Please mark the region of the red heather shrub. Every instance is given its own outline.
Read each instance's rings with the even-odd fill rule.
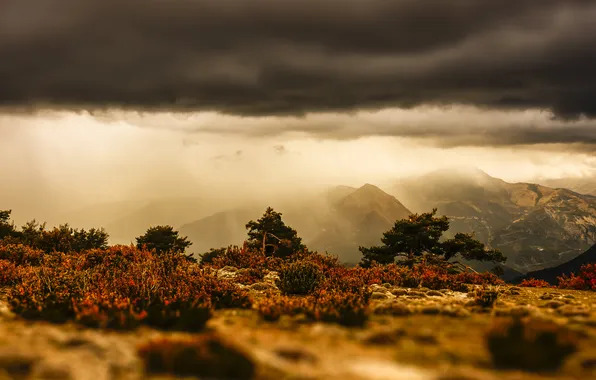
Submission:
[[[64,322],[75,317],[75,313],[73,305],[73,299],[81,299],[86,290],[86,284],[89,280],[84,272],[73,269],[78,264],[74,259],[60,258],[62,266],[50,266],[28,267],[22,268],[20,283],[9,289],[9,304],[15,313],[27,319],[41,319],[53,322]]]
[[[210,297],[210,301],[216,309],[235,308],[242,308],[247,309],[252,307],[252,300],[247,291],[239,288],[235,283],[225,280],[219,279],[214,275],[204,271],[197,271],[193,276],[193,280],[201,287],[201,291]]]
[[[421,272],[420,273],[421,285],[427,288],[436,290],[453,288],[455,286],[459,287],[460,283],[456,282],[454,276],[449,274],[446,269],[434,266],[415,266],[415,269]]]
[[[319,288],[329,291],[342,292],[359,292],[366,288],[368,284],[367,270],[359,267],[353,268],[337,267],[327,270],[325,273],[325,278],[322,282]]]
[[[242,268],[236,272],[236,276],[234,278],[234,282],[245,285],[251,285],[255,283],[262,282],[267,271],[263,268]]]
[[[9,286],[15,285],[20,279],[20,273],[17,267],[13,262],[6,260],[1,259],[0,262],[0,287]]]
[[[315,253],[307,252],[298,252],[288,257],[289,261],[294,261],[309,262],[315,264],[320,267],[323,271],[327,271],[334,268],[343,267],[338,257],[326,254]]]
[[[15,312],[26,318],[47,320],[58,322],[73,320],[89,326],[116,328],[128,328],[143,324],[169,329],[198,330],[202,328],[211,315],[211,307],[251,307],[251,301],[247,293],[231,282],[218,279],[215,274],[190,264],[184,256],[176,254],[162,254],[158,256],[150,252],[126,246],[116,246],[103,251],[92,250],[85,253],[68,255],[57,253],[45,255],[40,266],[23,268],[22,281],[10,290],[10,304]]]
[[[394,286],[409,286],[417,281],[412,281],[413,273],[409,268],[395,264],[382,265],[375,263],[370,268],[363,270],[367,285],[388,283]]]
[[[40,250],[32,248],[28,246],[20,244],[0,244],[0,259],[9,261],[17,265],[31,265],[35,266],[40,264],[44,255],[44,252]]]
[[[267,298],[260,302],[257,307],[259,314],[264,320],[272,322],[279,320],[282,315],[286,315],[293,316],[302,313],[308,313],[308,311],[312,309],[312,299],[304,297],[276,296],[278,297]]]
[[[569,277],[565,275],[558,277],[559,284],[558,285],[559,288],[567,289],[584,290],[596,290],[596,264],[586,264],[581,267],[578,275],[572,273]]]
[[[245,246],[241,247],[230,247],[222,254],[214,258],[210,266],[219,269],[228,266],[239,268],[267,269],[274,261],[282,261],[267,257],[258,251],[249,249]]]
[[[454,282],[476,285],[502,285],[506,283],[493,273],[487,272],[481,273],[467,272],[463,272],[456,275],[455,276]]]
[[[343,292],[325,291],[323,290],[314,296],[313,305],[310,310],[307,311],[307,315],[318,321],[336,323],[350,327],[360,327],[364,326],[369,316],[369,303],[371,294],[369,291],[353,292]]]
[[[211,260],[209,266],[219,269],[228,266],[245,269],[280,271],[282,267],[290,262],[299,261],[307,261],[317,265],[323,270],[327,270],[341,266],[338,258],[333,256],[307,252],[297,252],[284,258],[263,255],[261,251],[250,249],[245,245],[242,247],[230,247]]]
[[[547,282],[544,280],[531,278],[529,279],[524,279],[518,286],[525,287],[547,288],[551,287],[551,285]]]

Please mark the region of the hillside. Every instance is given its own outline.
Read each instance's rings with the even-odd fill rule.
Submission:
[[[477,238],[492,247],[502,250],[508,257],[507,265],[522,272],[558,265],[582,253],[596,242],[596,197],[577,193],[566,189],[556,189],[529,183],[509,183],[491,176],[479,170],[466,168],[441,170],[420,177],[410,178],[395,184],[392,193],[412,206],[414,212],[422,212],[437,206],[438,213],[449,216],[452,220],[451,234],[458,232],[474,232]]]
[[[541,279],[553,284],[557,284],[557,278],[563,275],[568,275],[572,273],[578,273],[582,265],[590,263],[596,263],[596,244],[590,248],[590,249],[569,261],[557,266],[527,273],[526,278],[532,278]]]
[[[357,247],[379,244],[383,232],[387,231],[397,220],[405,218],[412,213],[403,204],[394,197],[386,193],[377,187],[370,184],[366,184],[332,204],[332,211],[322,230],[318,235],[307,241],[307,245],[313,249],[338,254],[343,261],[353,263],[360,262],[360,253]]]

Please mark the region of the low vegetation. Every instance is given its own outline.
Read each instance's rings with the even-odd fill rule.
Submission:
[[[208,330],[209,321],[220,309],[244,309],[258,317],[258,322],[267,326],[284,318],[300,319],[304,323],[321,322],[359,329],[370,325],[374,316],[404,317],[414,314],[464,318],[472,312],[498,315],[529,315],[523,310],[499,308],[505,283],[494,273],[477,273],[453,261],[455,257],[501,262],[500,252],[487,249],[470,236],[456,235],[454,239],[438,241],[448,224],[433,213],[412,216],[410,220],[400,221],[385,235],[382,246],[365,249],[362,265],[347,268],[334,256],[308,251],[294,230],[284,225],[279,214],[269,208],[260,220],[248,223],[249,237],[244,245],[214,249],[202,256],[199,263],[185,252],[191,243],[170,226],[151,227],[130,246],[107,246],[107,234],[101,230],[78,230],[63,226],[50,231],[32,222],[19,229],[9,221],[10,212],[0,212],[0,284],[12,311],[23,319],[75,324],[96,329],[132,330],[142,326],[164,331],[181,331],[196,334],[191,337],[158,339],[143,344],[138,351],[148,374],[165,373],[180,376],[251,378],[255,370],[252,358]],[[533,371],[554,371],[578,348],[574,335],[553,325],[517,318],[497,322],[485,338],[495,367]],[[579,273],[559,278],[559,288],[596,290],[596,265],[585,265]],[[408,300],[441,299],[447,294],[456,294],[461,302],[451,305],[408,304]],[[545,306],[565,312],[583,315],[569,300],[560,298]],[[520,287],[551,287],[543,281],[528,278]],[[520,295],[521,288],[507,288],[508,295]]]
[[[559,284],[559,288],[573,289],[578,290],[596,290],[596,264],[587,264],[582,266],[578,274],[563,275],[563,276],[558,278]]]

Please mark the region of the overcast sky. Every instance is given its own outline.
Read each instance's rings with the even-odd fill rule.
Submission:
[[[187,0],[0,0],[0,177],[0,208],[42,208],[61,199],[66,204],[133,197],[194,195],[199,189],[218,192],[272,193],[327,184],[355,185],[432,170],[438,166],[470,164],[509,181],[593,174],[596,168],[596,22],[596,2],[589,0],[434,0],[253,0],[239,1]]]

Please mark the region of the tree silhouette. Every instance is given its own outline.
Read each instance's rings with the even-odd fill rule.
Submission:
[[[268,207],[262,217],[255,221],[250,221],[245,225],[248,232],[248,239],[247,244],[249,248],[263,251],[267,256],[286,257],[291,254],[305,249],[306,247],[302,244],[302,240],[297,234],[296,230],[286,225],[281,218],[282,214],[273,210],[273,208]]]
[[[16,232],[15,228],[13,223],[10,222],[10,217],[12,210],[0,210],[0,240],[4,238],[9,236],[13,236]]]
[[[154,250],[158,254],[162,254],[168,252],[182,254],[192,244],[187,237],[180,237],[179,232],[174,230],[172,226],[167,225],[165,226],[160,226],[150,227],[145,234],[136,238],[137,246],[139,248],[145,247],[150,250]]]
[[[449,260],[459,255],[467,260],[502,262],[506,260],[500,251],[487,249],[484,244],[476,240],[469,234],[457,233],[454,238],[440,242],[442,236],[449,228],[450,224],[447,216],[436,217],[436,207],[431,213],[411,214],[408,219],[397,220],[392,229],[384,233],[381,239],[383,245],[367,248],[363,247],[359,248],[363,255],[361,265],[367,267],[374,261],[380,264],[387,264],[395,262],[395,258],[401,256],[407,258],[406,262],[411,263],[425,254],[429,254],[433,257],[439,257],[443,260]]]

